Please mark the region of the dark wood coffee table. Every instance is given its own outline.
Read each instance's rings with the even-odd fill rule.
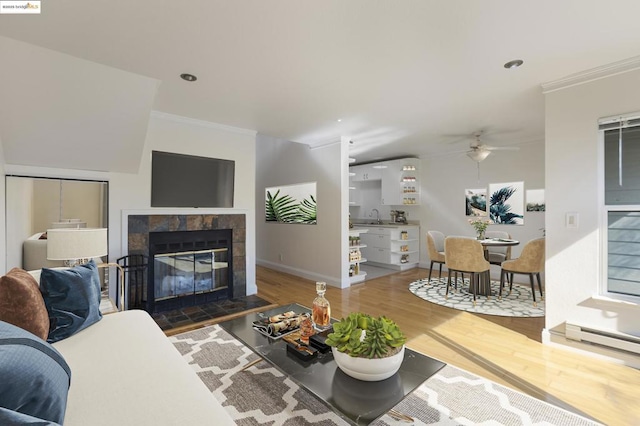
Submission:
[[[400,369],[396,374],[385,380],[377,382],[367,382],[354,379],[342,372],[337,366],[330,351],[310,361],[303,361],[286,351],[286,342],[281,339],[274,339],[264,336],[253,329],[252,323],[260,318],[260,313],[252,313],[245,316],[220,323],[221,327],[243,343],[261,357],[316,397],[348,422],[358,425],[367,425],[387,412],[446,364],[409,349],[405,349],[404,360]],[[288,311],[303,312],[310,312],[309,308],[296,304],[291,304],[262,312],[265,317]]]

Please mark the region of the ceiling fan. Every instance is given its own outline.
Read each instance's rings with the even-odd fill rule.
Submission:
[[[478,163],[479,163],[485,159],[490,155],[492,151],[499,150],[518,150],[518,147],[499,147],[491,146],[483,144],[481,140],[482,132],[480,131],[473,134],[474,139],[470,145],[470,149],[466,153],[467,156]]]

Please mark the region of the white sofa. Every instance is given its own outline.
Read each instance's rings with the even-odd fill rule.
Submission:
[[[132,310],[104,315],[100,321],[53,345],[63,356],[72,370],[64,426],[109,426],[218,425],[231,425],[235,423],[146,311]],[[30,272],[39,283],[40,270]]]
[[[52,261],[47,259],[47,239],[39,239],[43,233],[42,231],[31,236],[23,242],[23,269],[30,271],[31,270],[36,270],[44,267],[49,268],[64,266],[62,261]]]
[[[106,315],[97,323],[68,338],[53,344],[69,364],[72,374],[64,425],[68,426],[103,425],[233,425],[233,421],[153,320],[145,311],[132,310]]]

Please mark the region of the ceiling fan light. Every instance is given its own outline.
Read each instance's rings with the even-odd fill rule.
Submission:
[[[474,150],[467,152],[467,156],[473,160],[473,161],[480,162],[487,158],[487,156],[492,152],[488,150],[486,150],[474,149]]]

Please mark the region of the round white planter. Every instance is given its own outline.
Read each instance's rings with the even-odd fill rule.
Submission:
[[[398,371],[402,363],[404,356],[405,347],[403,345],[401,349],[397,354],[385,358],[373,359],[352,357],[347,354],[340,352],[334,347],[332,347],[332,352],[335,360],[339,368],[346,374],[356,379],[367,381],[380,381],[389,378]]]

